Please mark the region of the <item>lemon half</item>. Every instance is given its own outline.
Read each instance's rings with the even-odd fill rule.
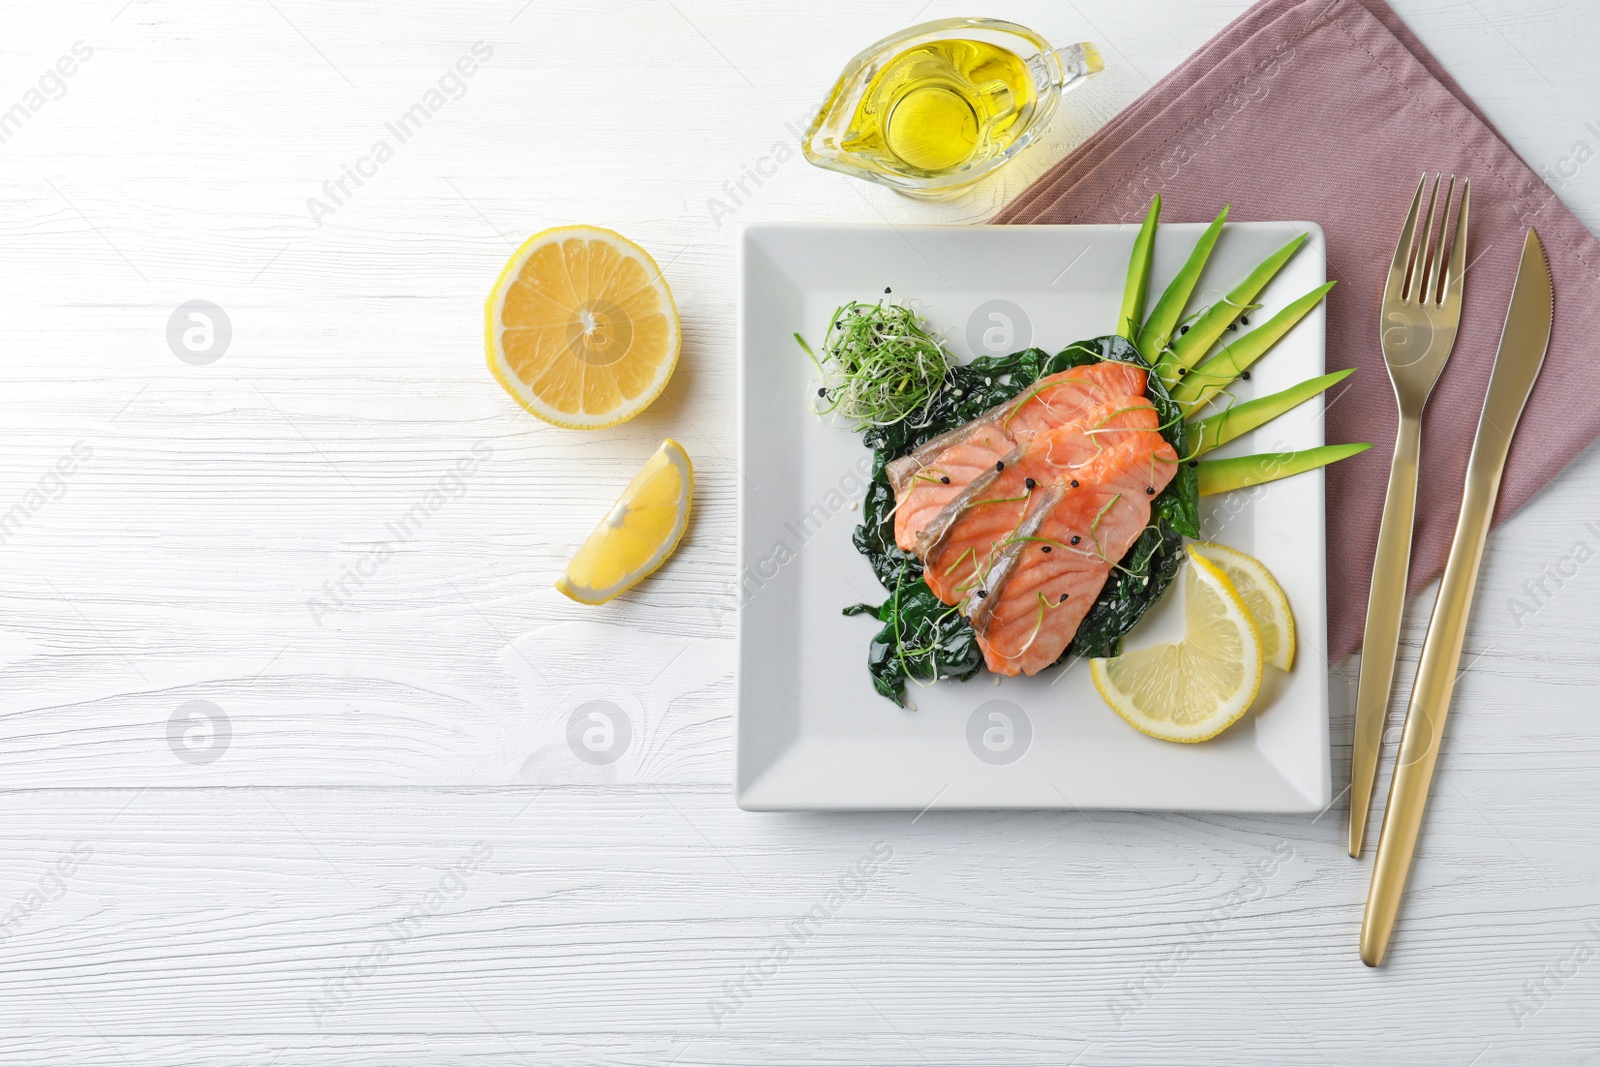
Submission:
[[[659,268],[644,249],[611,230],[589,226],[567,226],[544,231],[528,239],[509,259],[486,302],[486,344],[488,364],[495,378],[528,412],[565,428],[592,429],[614,426],[640,413],[661,393],[676,366],[682,340],[676,304]]]
[[[577,551],[556,583],[556,589],[577,602],[596,605],[605,603],[651,574],[674,552],[687,528],[694,485],[692,463],[681,445],[669,438],[660,446],[631,481],[606,516]]]

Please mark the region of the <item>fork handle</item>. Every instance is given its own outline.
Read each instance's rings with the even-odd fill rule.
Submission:
[[[1411,553],[1417,490],[1420,446],[1420,414],[1402,414],[1399,421],[1370,588],[1358,680],[1352,753],[1348,847],[1352,857],[1361,856],[1394,673]]]

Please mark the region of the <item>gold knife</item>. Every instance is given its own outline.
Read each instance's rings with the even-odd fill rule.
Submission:
[[[1553,288],[1545,250],[1535,230],[1528,230],[1505,324],[1468,465],[1460,514],[1422,650],[1404,726],[1399,755],[1384,816],[1360,940],[1360,956],[1367,966],[1378,966],[1386,952],[1412,860],[1447,717],[1476,580],[1512,436],[1545,357],[1553,319]]]

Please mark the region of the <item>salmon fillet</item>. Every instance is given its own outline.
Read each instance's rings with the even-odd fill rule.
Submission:
[[[981,419],[928,443],[936,447],[900,469],[910,475],[897,492],[896,537],[902,547],[917,553],[924,563],[924,580],[942,602],[957,606],[973,627],[990,670],[1005,675],[1034,674],[1057,661],[1072,640],[1113,568],[1148,525],[1152,501],[1174,477],[1179,458],[1159,432],[1159,416],[1144,395],[1145,372],[1125,364],[1102,363],[1073,369],[1043,381]]]
[[[972,619],[989,670],[1003,675],[1034,674],[1059,660],[1101,591],[1112,569],[1148,525],[1152,500],[1174,477],[1178,460],[1170,445],[1155,432],[1149,432],[1159,443],[1131,435],[1098,457],[1080,480],[1081,490],[1056,506],[1036,528],[1037,541],[1026,542],[1001,587],[987,598],[998,601],[985,617]]]
[[[1066,425],[1035,435],[1028,444],[1013,451],[1010,462],[999,461],[971,482],[976,491],[956,497],[924,528],[914,547],[925,563],[924,579],[936,596],[949,605],[990,598],[995,581],[990,572],[1003,563],[1008,549],[1021,546],[1017,538],[1036,535],[1020,529],[1023,520],[1043,506],[1042,490],[1059,487],[1066,498],[1081,499],[1102,475],[1095,473],[1098,461],[1129,435],[1149,446],[1164,442],[1155,431],[1159,417],[1144,397],[1112,397]]]
[[[919,536],[940,513],[973,484],[979,483],[1002,461],[1017,448],[1016,443],[996,420],[978,426],[940,451],[934,461],[914,472],[907,491],[898,491],[895,518],[896,544],[908,551],[915,550]]]
[[[1146,371],[1134,365],[1110,361],[1076,367],[1042,379],[1010,402],[1011,408],[1007,415],[1008,427],[1020,444],[1035,433],[1071,422],[1115,397],[1144,397],[1147,378]]]
[[[937,437],[889,464],[885,471],[896,494],[895,529],[896,542],[903,550],[914,551],[923,529],[975,479],[1038,434],[1072,422],[1116,397],[1142,397],[1146,383],[1146,371],[1130,364],[1109,361],[1072,368],[1044,378],[1014,398],[988,411],[973,421]]]

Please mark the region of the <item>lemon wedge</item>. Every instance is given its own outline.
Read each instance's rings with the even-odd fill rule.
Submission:
[[[1098,690],[1112,708],[1138,730],[1162,740],[1191,743],[1214,737],[1243,716],[1259,690],[1264,660],[1262,640],[1243,600],[1223,571],[1190,546],[1184,589],[1187,626],[1182,640],[1127,652],[1119,657],[1091,659],[1091,675]]]
[[[533,236],[511,256],[486,301],[487,362],[495,378],[528,412],[564,428],[593,429],[614,426],[639,414],[661,393],[676,366],[681,342],[680,322],[673,296],[654,260],[642,248],[613,231],[588,225],[549,229]]]
[[[669,438],[662,444],[630,482],[612,508],[578,550],[555,585],[566,596],[583,604],[604,604],[654,572],[675,551],[687,527],[694,484],[691,460],[680,444]]]
[[[1260,635],[1266,663],[1281,670],[1291,670],[1296,650],[1296,629],[1288,598],[1266,567],[1258,560],[1228,546],[1212,543],[1195,543],[1190,546],[1190,551],[1199,554],[1222,570],[1242,599]]]

